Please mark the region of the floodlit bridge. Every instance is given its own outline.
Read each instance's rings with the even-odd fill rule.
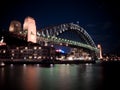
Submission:
[[[22,30],[19,22],[15,22],[15,21],[11,23],[9,31],[15,35],[16,37],[29,41],[27,42],[39,43],[37,44],[48,46],[48,45],[54,47],[56,45],[58,45],[70,47],[73,49],[74,47],[79,50],[81,50],[81,48],[87,50],[89,53],[90,54],[94,57],[98,57],[99,59],[99,50],[96,46],[94,42],[90,36],[85,29],[84,29],[78,24],[71,23],[63,24],[58,25],[44,28],[45,29],[37,30],[36,29],[35,20],[33,18],[29,17],[27,19],[26,17],[23,27],[23,28]],[[68,39],[60,37],[59,36],[64,33],[69,31],[72,35],[72,32],[76,32],[79,36],[80,37],[75,39],[77,40]],[[81,41],[78,40],[80,39]],[[78,51],[77,53],[79,53]]]
[[[87,30],[85,30],[77,24],[69,23],[67,24],[63,24],[56,26],[50,27],[43,29],[42,30],[37,32],[38,40],[37,38],[37,43],[40,43],[41,39],[42,36],[45,40],[45,42],[52,42],[63,45],[72,45],[81,47],[86,48],[92,50],[96,52],[98,51],[98,49],[95,44],[91,37],[90,36],[86,31]],[[76,41],[65,39],[63,38],[59,38],[58,36],[63,33],[67,31],[70,31],[70,29],[72,33],[72,31],[76,31],[81,37],[84,41],[84,43]],[[77,39],[79,39],[78,37]]]

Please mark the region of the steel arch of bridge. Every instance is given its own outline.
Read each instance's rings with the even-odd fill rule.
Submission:
[[[86,31],[86,30],[81,27],[77,24],[71,23],[67,23],[69,24],[62,24],[57,26],[49,27],[42,29],[42,36],[48,36],[46,37],[50,36],[54,36],[57,37],[58,35],[65,32],[66,31],[70,30],[74,30],[78,32],[79,32],[79,33],[84,40],[87,44],[93,46],[91,47],[96,47],[95,43],[94,42],[90,36]]]
[[[71,23],[66,23],[68,24],[63,24],[51,27],[48,27],[41,30],[41,32],[37,31],[38,38],[40,36],[41,36],[45,38],[47,38],[48,41],[51,41],[59,43],[59,42],[63,43],[67,42],[65,43],[72,44],[78,46],[80,46],[86,48],[87,48],[94,51],[98,51],[98,50],[94,42],[90,36],[87,32],[87,31],[77,24]],[[80,33],[77,34],[80,34],[83,39],[84,39],[87,44],[84,44],[80,42],[76,42],[71,40],[68,40],[56,37],[58,36],[58,35],[65,32],[65,31],[69,31],[67,30],[74,30]]]
[[[77,24],[71,23],[67,23],[69,24],[63,24],[56,26],[50,27],[43,29],[42,30],[43,35],[46,36],[53,36],[57,37],[59,34],[63,33],[68,30],[74,30],[79,32],[79,33],[88,45],[91,45],[92,47],[96,47],[96,46],[94,42],[90,36],[85,29],[84,29]]]

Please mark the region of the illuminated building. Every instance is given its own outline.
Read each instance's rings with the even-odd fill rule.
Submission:
[[[36,43],[37,42],[36,39],[37,38],[36,35],[36,26],[35,21],[32,17],[28,17],[26,18],[25,18],[23,26],[23,30],[27,30],[28,32],[27,38],[28,42],[31,42]]]
[[[4,59],[19,60],[40,60],[49,59],[47,60],[55,59],[55,48],[54,48],[50,46],[40,46],[42,45],[35,43],[37,42],[36,39],[37,39],[36,30],[35,20],[33,18],[29,17],[25,18],[23,26],[23,30],[21,27],[21,23],[20,22],[15,20],[10,22],[9,32],[5,32],[4,35],[6,38],[6,43],[3,42],[3,36],[0,42],[0,59]],[[25,35],[25,39],[21,38],[21,36],[22,36]],[[7,42],[7,46],[6,44]],[[6,45],[3,45],[4,44]]]
[[[15,20],[11,21],[9,28],[9,31],[12,32],[16,32],[22,30],[21,23],[19,21]]]
[[[0,47],[0,59],[9,59],[14,60],[12,59],[17,60],[27,60],[27,61],[31,60],[35,61],[33,60],[38,60],[38,61],[46,59],[51,60],[51,59],[55,59],[55,49],[51,47],[44,46],[44,48],[42,45],[42,47],[38,45],[30,44],[32,45],[24,46],[19,46],[13,47],[15,46],[8,47],[10,48],[3,46],[5,47]]]

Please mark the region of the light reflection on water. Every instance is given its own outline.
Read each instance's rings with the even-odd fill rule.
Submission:
[[[111,73],[110,72],[106,73],[106,69],[104,69],[104,67],[100,65],[90,64],[77,64],[79,65],[73,64],[58,64],[52,65],[54,64],[46,65],[37,64],[33,65],[27,65],[23,64],[25,65],[10,65],[3,67],[0,68],[0,90],[103,90],[103,88],[107,89],[108,87],[108,85],[103,82],[105,82],[110,78],[106,78],[106,75]]]

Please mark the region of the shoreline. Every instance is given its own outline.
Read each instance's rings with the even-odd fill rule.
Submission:
[[[16,59],[18,60],[0,60],[0,67],[1,67],[12,64],[19,65],[26,64],[30,65],[29,64],[33,65],[36,64],[46,65],[45,64],[47,65],[52,64],[93,64],[104,65],[102,66],[106,65],[104,66],[109,65],[120,65],[120,61],[102,61],[98,62],[95,60],[88,60],[90,61],[86,60],[74,60],[70,61],[66,60],[67,61],[53,60],[44,60],[40,61],[36,60],[30,60],[32,61],[28,60],[20,60]]]
[[[36,60],[32,61],[28,60],[25,61],[21,60],[23,61],[17,60],[2,60],[4,61],[0,61],[6,64],[79,64],[92,63],[93,64],[97,62],[94,60],[89,61],[85,60],[87,61],[83,60],[74,60],[70,61],[66,60],[67,61],[53,60],[44,60],[40,61]]]

